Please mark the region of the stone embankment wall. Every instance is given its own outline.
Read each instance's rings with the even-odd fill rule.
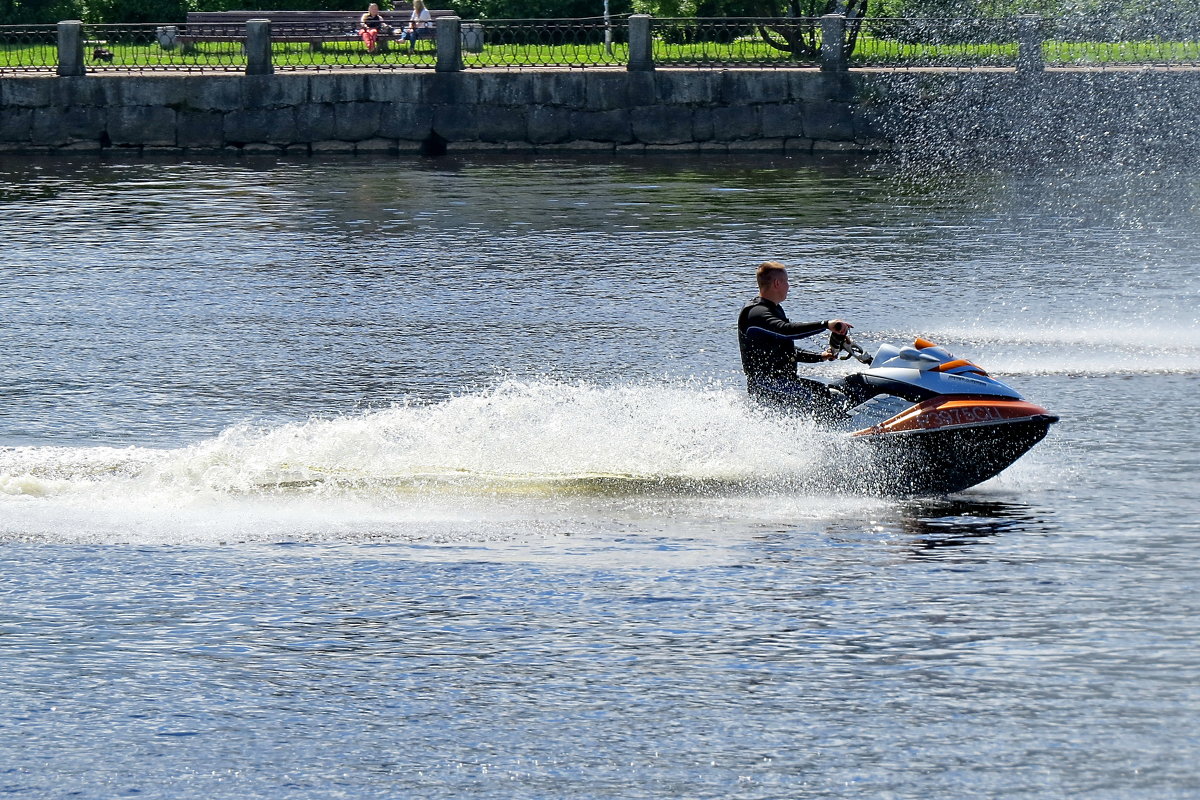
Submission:
[[[0,76],[0,151],[90,151],[106,149],[312,153],[339,152],[435,154],[471,150],[640,152],[647,150],[804,152],[904,148],[952,152],[963,148],[1036,150],[1145,147],[1196,150],[1200,113],[1200,71],[1050,71],[1031,76],[1008,72],[935,72],[776,70],[660,70],[645,72],[611,70],[514,72],[286,73],[271,75],[91,75],[78,77]]]

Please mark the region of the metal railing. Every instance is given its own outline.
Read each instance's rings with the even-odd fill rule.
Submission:
[[[966,69],[977,68],[1012,68],[1017,65],[1021,30],[1015,19],[866,18],[862,21],[855,48],[850,57],[851,66],[865,67],[920,68],[934,67]]]
[[[1163,65],[1182,66],[1200,66],[1200,20],[1174,21],[1164,19],[1149,24],[1144,21],[1113,21],[1103,22],[1093,19],[1063,18],[1048,18],[1040,21],[1039,28],[1046,64],[1052,66],[1130,67]]]
[[[83,28],[84,37],[83,57],[87,72],[218,71],[242,71],[246,68],[247,58],[243,47],[238,40],[207,43],[202,50],[185,47],[182,38],[183,26],[146,24],[107,25],[85,24]]]
[[[626,18],[615,18],[608,22],[601,18],[585,19],[509,20],[465,21],[461,23],[462,59],[465,68],[495,68],[516,69],[534,67],[623,67],[629,62],[629,26]]]
[[[1128,22],[1029,17],[996,19],[876,18],[654,18],[638,16],[565,20],[462,20],[449,16],[438,21],[438,38],[408,43],[391,39],[371,53],[352,30],[318,30],[309,35],[279,26],[268,35],[234,28],[222,35],[189,33],[186,25],[103,25],[67,23],[56,25],[0,26],[0,75],[46,72],[64,75],[126,71],[243,71],[259,74],[276,70],[371,69],[423,69],[624,68],[642,70],[658,67],[719,68],[819,68],[832,70],[863,68],[1012,69],[1035,71],[1069,67],[1115,68],[1161,66],[1200,67],[1200,21],[1174,20],[1155,28],[1153,20]]]
[[[296,41],[294,36],[272,37],[271,58],[276,70],[315,70],[360,69],[388,70],[405,69],[434,69],[436,62],[436,48],[431,40],[420,40],[413,42],[379,39],[374,52],[368,50],[363,42],[352,37],[352,32],[347,31],[346,35],[333,39],[316,37],[310,42]]]
[[[725,18],[713,19],[681,18],[655,18],[653,24],[653,57],[656,65],[697,67],[710,66],[785,67],[816,66],[820,58],[821,36],[821,22],[819,18]]]
[[[55,25],[34,25],[30,26],[9,25],[0,27],[0,74],[11,72],[54,72],[57,68],[58,60],[57,29]]]

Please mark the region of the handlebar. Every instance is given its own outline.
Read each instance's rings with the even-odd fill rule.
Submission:
[[[836,360],[846,360],[854,358],[865,364],[869,364],[872,359],[861,346],[857,344],[846,334],[831,333],[829,339],[829,349]]]

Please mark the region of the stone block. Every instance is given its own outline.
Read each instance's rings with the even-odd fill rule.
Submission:
[[[527,139],[531,144],[538,145],[569,141],[573,138],[572,123],[574,112],[563,108],[537,105],[530,107],[527,119]]]
[[[282,153],[284,149],[281,145],[258,142],[251,142],[245,144],[242,149],[243,154],[258,155],[277,155]]]
[[[221,75],[192,79],[187,82],[184,103],[187,109],[202,111],[233,111],[243,108],[243,96],[241,86],[242,76],[231,76]]]
[[[789,99],[793,101],[812,101],[826,99],[820,88],[821,73],[816,70],[784,70],[789,88]]]
[[[864,109],[858,106],[850,106],[851,124],[854,138],[859,141],[885,138],[886,119],[877,109]]]
[[[379,133],[383,138],[413,141],[422,141],[428,137],[433,128],[434,110],[426,105],[399,102],[381,104],[381,112]]]
[[[809,71],[795,70],[784,72],[788,87],[789,100],[798,101],[828,101],[842,99],[848,99],[854,95],[855,87],[845,73],[833,73],[816,70]]]
[[[761,135],[768,138],[778,138],[797,137],[803,135],[804,108],[801,104],[792,102],[787,103],[767,104],[760,107]]]
[[[576,152],[599,153],[611,153],[615,151],[615,144],[610,141],[572,140],[565,142],[537,145],[537,152]]]
[[[6,144],[0,143],[0,153],[39,155],[55,152],[56,148],[50,148],[42,146],[38,146],[27,143]]]
[[[852,141],[814,140],[812,149],[814,153],[821,152],[827,153],[844,152],[857,152],[861,150],[861,146]]]
[[[726,142],[729,153],[756,153],[760,152],[783,153],[785,149],[785,140],[781,138],[758,138],[747,140],[738,140]]]
[[[242,108],[296,107],[308,102],[310,89],[310,77],[302,73],[282,73],[274,75],[248,75],[242,79],[243,97]]]
[[[197,79],[188,76],[141,75],[122,75],[109,78],[101,83],[104,105],[110,108],[116,106],[134,107],[138,106],[178,108],[184,104],[188,93],[188,83]]]
[[[104,81],[95,77],[88,77],[61,77],[53,82],[52,103],[61,107],[70,106],[102,107],[106,104],[102,86]]]
[[[575,140],[589,140],[623,144],[634,142],[633,128],[629,111],[623,109],[606,111],[575,111],[570,118],[570,139]]]
[[[364,101],[369,99],[367,74],[336,72],[329,74],[323,74],[312,76],[309,81],[310,101],[320,103],[348,103]]]
[[[580,109],[586,107],[586,85],[583,71],[574,72],[555,72],[541,73],[533,85],[533,104],[570,109]]]
[[[448,142],[463,141],[472,141],[480,139],[480,129],[482,124],[475,106],[462,104],[433,106],[432,130]]]
[[[129,107],[111,107],[107,109],[106,129],[111,143],[115,146],[176,146],[176,134],[177,112],[171,108],[147,106],[131,106]]]
[[[12,144],[17,143],[31,143],[31,136],[34,109],[8,107],[0,111],[0,143]],[[8,79],[0,80],[0,84],[4,83]]]
[[[0,107],[38,108],[51,105],[54,92],[54,85],[57,78],[47,76],[27,77],[13,77],[5,76],[0,82]]]
[[[40,145],[55,147],[59,147],[72,141],[66,130],[64,119],[65,114],[62,109],[50,107],[32,109],[32,122],[31,141]]]
[[[210,149],[219,148],[224,145],[224,114],[216,111],[195,111],[187,110],[178,112],[177,121],[177,143],[179,147],[199,149]]]
[[[785,102],[791,99],[791,89],[787,71],[741,70],[728,70],[717,74],[718,85],[713,93],[715,101],[727,106]]]
[[[355,150],[356,154],[387,154],[394,153],[397,148],[396,141],[382,138],[373,138],[357,142],[355,146]]]
[[[419,103],[426,102],[428,73],[398,70],[384,73],[368,75],[366,84],[367,92],[367,99],[376,102],[407,103]]]
[[[839,141],[843,140],[852,141],[854,137],[854,127],[849,104],[826,102],[813,102],[806,105],[803,135],[814,140]]]
[[[693,116],[691,110],[685,107],[650,106],[632,109],[630,115],[633,136],[637,141],[647,144],[673,144],[694,141],[693,128]]]
[[[884,153],[894,151],[894,146],[890,141],[879,139],[866,139],[857,141],[860,151],[874,153]]]
[[[383,104],[363,101],[334,104],[334,138],[347,141],[361,141],[379,136]]]
[[[632,108],[642,106],[652,106],[658,104],[657,79],[657,73],[653,71],[635,71],[623,73],[626,81],[626,93],[627,107]]]
[[[464,141],[455,144],[455,152],[486,152],[490,153],[503,152],[507,152],[508,143],[504,142],[470,141]]]
[[[434,73],[423,76],[427,83],[426,101],[434,105],[473,105],[479,102],[479,83],[475,74],[464,72],[450,72],[446,73]]]
[[[58,143],[80,141],[99,141],[106,128],[107,114],[103,108],[84,106],[79,107],[69,106],[68,107],[34,110],[33,123],[34,128],[33,141],[50,145]],[[43,138],[44,133],[48,138]]]
[[[243,147],[250,143],[288,144],[299,140],[295,111],[291,109],[263,109],[259,108],[230,112],[224,115],[224,138],[226,143],[233,146]]]
[[[526,141],[528,136],[528,123],[526,107],[512,107],[490,108],[482,107],[477,109],[478,124],[477,129],[477,139],[486,142]]]
[[[685,143],[668,144],[660,143],[647,143],[645,146],[645,152],[658,154],[671,153],[695,153],[699,152],[699,144],[694,142],[689,142]]]
[[[296,118],[297,118],[296,108],[279,108],[270,110],[272,126],[265,141],[272,144],[281,145],[287,145],[299,141]]]
[[[710,105],[718,101],[721,78],[726,73],[696,70],[684,71],[660,71],[655,73],[655,82],[658,102],[673,105]]]
[[[710,110],[712,126],[712,139],[716,141],[731,141],[758,138],[761,134],[761,123],[759,110],[756,106],[735,106],[714,108]]]
[[[811,153],[813,149],[813,140],[801,137],[795,138],[789,138],[784,141],[784,148],[785,152],[790,154]]]
[[[334,140],[326,140],[312,143],[310,149],[313,155],[328,154],[353,154],[355,147],[354,143],[350,142]]]
[[[625,110],[630,107],[630,72],[590,71],[583,71],[585,90],[585,109],[599,111]]]
[[[701,107],[693,110],[693,137],[696,142],[712,142],[715,138],[714,127],[714,108],[710,107]]]
[[[313,104],[309,103],[296,109],[296,135],[297,141],[306,143],[333,139],[335,127],[333,104],[324,103],[320,104]]]
[[[477,99],[480,104],[487,106],[498,106],[523,107],[533,103],[534,93],[534,82],[542,76],[536,74],[522,73],[479,73],[471,75],[479,82]]]

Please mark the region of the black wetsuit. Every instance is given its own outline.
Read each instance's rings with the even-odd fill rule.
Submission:
[[[822,360],[819,355],[795,349],[794,340],[818,334],[827,329],[826,321],[797,323],[790,321],[780,305],[772,301],[757,297],[740,311],[738,322],[738,338],[743,368],[746,374],[749,394],[760,402],[780,406],[804,407],[812,403],[814,393],[823,394],[824,384],[797,376],[796,367],[798,362],[815,363]]]
[[[816,363],[823,360],[820,355],[796,349],[794,341],[826,332],[828,321],[798,323],[790,321],[780,305],[758,296],[740,311],[738,322],[738,341],[750,396],[762,404],[792,410],[800,410],[825,418],[837,418],[848,408],[858,404],[874,393],[864,382],[861,375],[851,375],[830,385],[818,380],[797,376],[796,363]]]

